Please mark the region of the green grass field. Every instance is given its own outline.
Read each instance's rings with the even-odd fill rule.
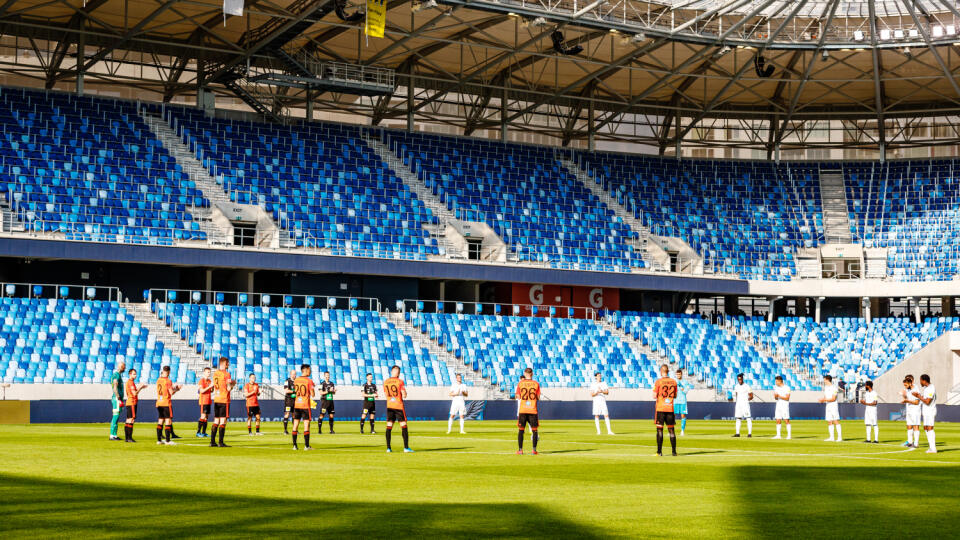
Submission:
[[[795,422],[794,441],[771,440],[773,422],[755,422],[753,438],[731,439],[732,421],[692,421],[675,457],[656,457],[653,425],[648,421],[614,421],[615,436],[596,436],[592,421],[556,421],[544,425],[539,456],[515,456],[516,432],[511,422],[472,422],[466,435],[445,435],[446,422],[411,423],[412,454],[385,454],[383,435],[359,435],[355,422],[337,422],[337,435],[312,435],[313,452],[294,452],[279,423],[264,425],[265,437],[248,437],[240,424],[230,424],[227,434],[228,449],[211,449],[191,434],[196,424],[179,423],[180,444],[175,447],[156,446],[154,426],[142,423],[136,430],[137,444],[108,442],[106,425],[54,425],[0,426],[0,531],[6,537],[302,537],[335,539],[347,537],[738,537],[893,537],[906,530],[915,537],[948,537],[958,524],[956,506],[960,477],[960,425],[942,424],[937,428],[939,454],[926,453],[901,447],[906,434],[902,423],[883,422],[880,445],[863,444],[863,422],[845,421],[846,443],[827,443],[824,422]],[[397,431],[394,447],[401,447]]]

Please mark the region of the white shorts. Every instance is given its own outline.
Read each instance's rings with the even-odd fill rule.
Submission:
[[[775,414],[775,420],[790,420],[789,407],[789,403],[784,401],[779,401],[776,403]]]
[[[743,419],[752,418],[751,412],[749,404],[741,404],[737,403],[735,407],[735,418]]]
[[[460,416],[465,416],[466,412],[465,402],[452,401],[450,409],[450,417],[455,415]]]
[[[929,426],[934,426],[935,420],[935,413],[927,413],[922,415],[922,425],[926,427]]]
[[[830,421],[840,421],[839,408],[835,403],[827,405],[825,412],[825,420],[829,422]]]
[[[917,426],[921,425],[921,415],[919,411],[911,412],[913,411],[908,411],[905,416],[906,425],[911,426]]]
[[[594,401],[592,408],[592,414],[595,416],[609,416],[608,409],[607,405],[605,401]]]
[[[870,426],[874,426],[878,425],[878,415],[876,406],[866,406],[864,412],[864,420],[865,424]]]

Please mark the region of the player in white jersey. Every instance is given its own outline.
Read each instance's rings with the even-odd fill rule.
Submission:
[[[594,416],[597,434],[600,436],[601,432],[599,420],[600,416],[604,417],[605,422],[608,435],[613,435],[611,428],[606,398],[609,394],[609,386],[602,380],[602,376],[598,371],[594,375],[595,380],[590,389],[590,394],[593,399],[592,412]]]
[[[775,408],[776,435],[773,439],[781,439],[781,433],[782,423],[786,423],[786,439],[792,439],[789,408],[791,389],[784,384],[782,376],[777,375],[775,379],[774,398],[776,403]]]
[[[466,412],[465,398],[468,394],[467,386],[462,381],[462,374],[456,374],[456,381],[451,387],[449,394],[452,399],[448,422],[448,435],[452,428],[454,417],[459,415],[460,434],[465,434],[464,427],[464,419]]]
[[[928,443],[928,449],[925,453],[937,453],[935,439],[934,425],[936,413],[936,399],[937,399],[935,387],[930,382],[930,377],[926,374],[922,374],[920,378],[920,391],[912,394],[920,400],[921,413],[923,426],[925,431]]]
[[[865,390],[859,402],[865,406],[864,413],[864,421],[866,429],[866,438],[864,442],[869,443],[879,443],[878,424],[878,412],[877,408],[878,402],[878,393],[874,391],[872,381],[866,381],[864,385]],[[873,436],[871,441],[871,427],[873,431]]]
[[[907,447],[918,448],[919,442],[919,426],[921,422],[921,410],[919,397],[914,395],[914,379],[912,375],[907,375],[903,381],[904,389],[901,393],[901,401],[905,406],[905,419],[907,427]]]
[[[733,437],[740,437],[741,421],[745,419],[747,424],[748,438],[752,436],[752,417],[750,407],[750,401],[753,399],[754,395],[750,386],[744,383],[744,374],[741,373],[737,375],[737,384],[734,388],[731,400],[735,402],[735,422],[736,431]]]
[[[825,416],[828,426],[828,431],[829,437],[824,441],[829,442],[842,442],[842,432],[840,423],[839,406],[838,400],[839,394],[838,388],[833,382],[833,377],[825,374],[823,386],[823,397],[819,398],[818,401],[825,404]],[[834,437],[834,429],[837,433]]]

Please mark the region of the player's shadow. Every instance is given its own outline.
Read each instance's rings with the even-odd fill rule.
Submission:
[[[231,493],[239,487],[232,482],[222,482],[205,491],[133,487],[91,482],[73,482],[0,474],[0,529],[7,538],[74,536],[92,538],[111,536],[124,538],[193,537],[212,535],[240,538],[277,538],[294,536],[308,538],[422,538],[427,536],[467,538],[535,536],[586,539],[600,538],[596,532],[534,503],[463,503],[442,501],[414,503],[384,496],[384,502],[372,502],[369,497],[354,501],[313,497],[317,491],[304,476],[302,486],[292,489],[288,497],[259,497]],[[297,505],[320,509],[316,511],[291,511]],[[158,479],[158,484],[176,481],[174,475]]]
[[[443,447],[441,448],[428,448],[418,449],[415,451],[419,453],[426,452],[452,451],[466,450],[470,447]]]
[[[681,456],[688,456],[699,455],[710,454],[725,453],[721,450],[711,450],[689,451],[684,451],[680,448],[679,452]]]
[[[545,451],[541,450],[537,453],[542,454],[558,454],[577,453],[592,452],[597,450],[594,448],[579,448],[577,449],[553,450]]]

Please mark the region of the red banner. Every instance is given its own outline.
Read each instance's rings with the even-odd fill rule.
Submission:
[[[512,287],[512,302],[517,305],[530,304],[537,306],[568,306],[578,308],[591,308],[595,310],[619,310],[619,289],[614,288],[588,287],[577,287],[535,284],[524,284],[514,283]],[[549,310],[538,310],[537,315],[546,315]],[[582,310],[577,310],[577,316],[581,316]],[[566,317],[566,313],[558,314]]]

